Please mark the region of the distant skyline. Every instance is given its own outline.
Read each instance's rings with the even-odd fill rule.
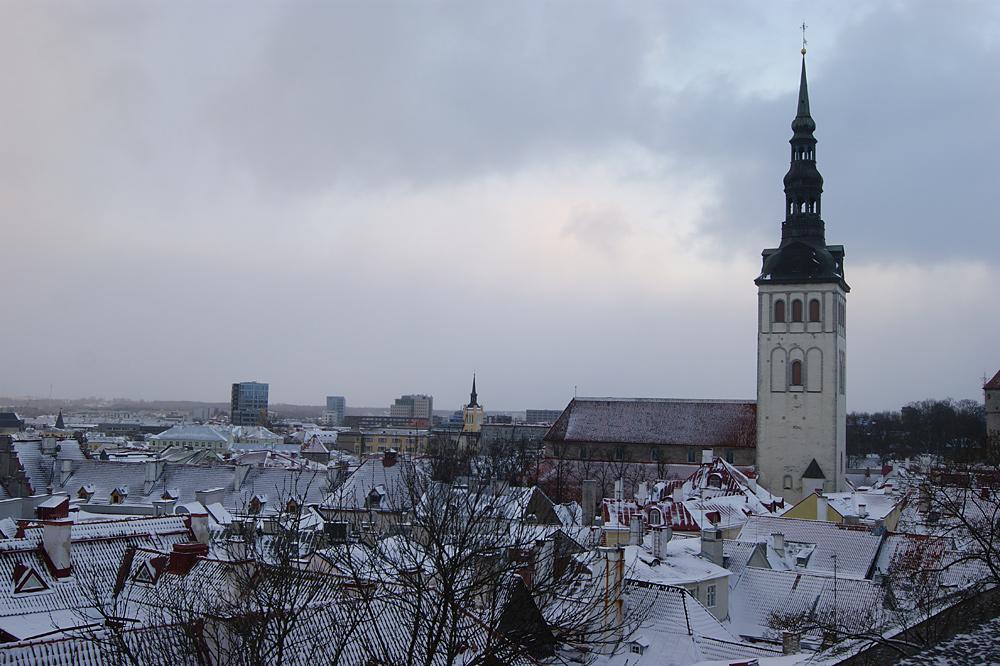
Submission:
[[[6,250],[0,266],[6,316],[0,337],[0,394],[226,402],[233,381],[268,381],[271,403],[322,405],[326,395],[346,395],[348,405],[387,406],[404,393],[428,393],[443,407],[466,402],[473,371],[487,410],[557,409],[579,396],[752,398],[756,395],[756,288],[761,250],[778,244],[803,20],[809,25],[807,59],[828,242],[845,245],[848,284],[848,410],[892,409],[925,398],[982,399],[982,378],[1000,368],[997,249],[1000,235],[993,204],[1000,139],[1000,5],[993,2],[683,3],[679,2],[181,3],[109,1],[99,2],[19,2],[0,6],[0,87],[0,202]]]

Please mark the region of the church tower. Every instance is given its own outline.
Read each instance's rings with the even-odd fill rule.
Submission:
[[[473,378],[469,404],[463,407],[463,433],[480,433],[484,419],[484,409],[478,402],[478,395],[476,389],[476,380],[474,374]]]
[[[821,217],[822,177],[816,167],[815,122],[810,115],[804,47],[797,112],[792,124],[790,168],[784,178],[785,214],[779,248],[764,250],[762,272],[755,281],[758,288],[758,319],[757,458],[761,484],[772,492],[794,502],[815,490],[834,491],[843,490],[846,459],[846,296],[850,289],[844,278],[844,246],[826,244],[825,225]]]

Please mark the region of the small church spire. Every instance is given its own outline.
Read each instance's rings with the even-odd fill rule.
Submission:
[[[469,407],[479,407],[477,400],[476,379],[475,372],[473,376],[471,395],[470,393],[470,400]]]

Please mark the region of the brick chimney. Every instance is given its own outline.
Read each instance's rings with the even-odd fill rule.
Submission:
[[[588,527],[593,526],[597,508],[597,480],[588,479],[583,481],[582,486],[582,498],[581,496],[583,526]]]
[[[199,556],[207,556],[209,548],[207,544],[187,542],[188,543],[175,543],[172,551],[169,556],[168,571],[173,574],[184,575],[188,573],[195,565]]]
[[[189,514],[187,522],[193,537],[198,543],[207,545],[211,539],[211,534],[209,528],[209,518],[207,513],[198,512]]]
[[[73,521],[68,518],[43,521],[42,550],[43,557],[53,576],[57,578],[64,578],[69,576],[72,570],[71,549],[71,537]]]
[[[394,449],[390,449],[385,451],[383,455],[383,467],[387,468],[391,467],[395,465],[397,461],[397,453]]]

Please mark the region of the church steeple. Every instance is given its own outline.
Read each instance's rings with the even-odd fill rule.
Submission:
[[[825,236],[825,224],[821,217],[821,202],[824,181],[816,165],[816,139],[814,135],[816,124],[811,115],[805,58],[805,48],[803,47],[796,115],[791,124],[793,134],[790,140],[790,166],[783,180],[785,197],[785,217],[782,223],[781,244],[776,250],[765,250],[762,271],[756,282],[840,282],[847,289],[843,273],[843,250],[838,246],[827,246]]]
[[[472,384],[472,388],[470,396],[470,401],[467,407],[478,407],[476,386],[476,382],[475,373],[474,374]]]

